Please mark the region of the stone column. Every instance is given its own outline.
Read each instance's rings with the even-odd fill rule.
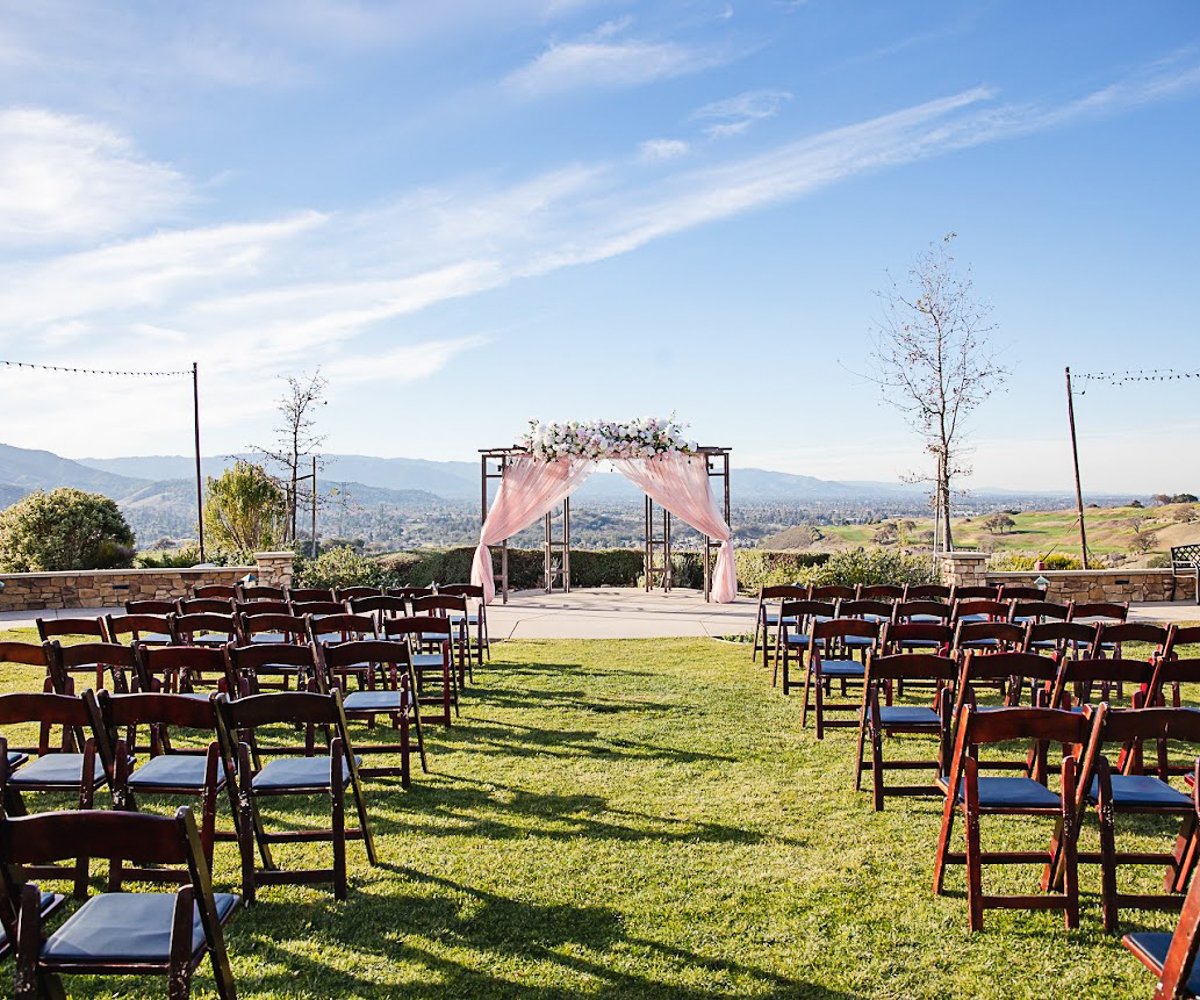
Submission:
[[[986,574],[987,553],[977,552],[955,552],[938,554],[938,567],[941,583],[946,586],[974,587],[987,585]]]
[[[256,552],[258,585],[288,588],[292,586],[295,553],[291,551]]]

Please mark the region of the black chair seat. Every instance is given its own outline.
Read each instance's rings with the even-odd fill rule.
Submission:
[[[1030,643],[1032,648],[1043,649],[1057,649],[1058,643],[1054,640],[1037,640]]]
[[[129,776],[128,783],[131,788],[149,790],[174,787],[199,789],[204,786],[208,760],[203,756],[186,754],[165,754],[153,758]],[[224,763],[217,760],[217,779],[219,784],[225,780]]]
[[[907,725],[922,724],[937,725],[940,721],[937,712],[930,708],[918,706],[881,706],[880,711],[880,717],[882,725]]]
[[[96,960],[164,963],[169,959],[172,918],[176,897],[175,893],[108,893],[88,899],[43,945],[42,958],[47,961],[64,963]],[[219,921],[224,924],[240,901],[237,895],[214,892],[214,900]],[[198,911],[193,914],[192,937],[192,957],[199,955],[206,943]]]
[[[474,626],[479,623],[479,619],[477,615],[471,614],[466,615],[466,621],[469,626]],[[449,620],[453,626],[460,625],[463,620],[463,616],[451,614]]]
[[[842,641],[844,646],[851,648],[867,648],[872,646],[876,640],[867,637],[857,636],[846,636]]]
[[[450,641],[451,636],[445,633],[434,632],[436,633],[420,633],[419,637],[421,642],[433,643]]]
[[[1161,974],[1173,935],[1168,932],[1138,932],[1126,935],[1124,941],[1131,950],[1149,959],[1151,965]],[[1196,963],[1186,985],[1186,996],[1200,996],[1200,963]]]
[[[846,660],[821,660],[821,672],[823,677],[831,677],[862,678],[866,670],[861,662]]]
[[[789,633],[786,638],[787,645],[807,647],[809,643],[809,637],[807,633]]]
[[[285,633],[279,632],[262,632],[251,634],[250,639],[252,644],[288,644],[289,638]]]
[[[1030,778],[1022,777],[989,777],[978,778],[980,806],[984,808],[1022,807],[1035,808],[1057,808],[1061,806],[1060,797],[1049,789]],[[965,780],[960,783],[956,800],[963,803],[965,794]]]
[[[902,640],[900,644],[902,648],[911,649],[940,649],[944,644],[936,640],[922,639],[910,639],[908,640]]]
[[[354,691],[346,697],[343,703],[344,709],[348,712],[378,711],[383,712],[401,711],[403,707],[401,700],[403,692],[387,690],[372,691],[368,690]]]
[[[983,638],[981,639],[971,640],[960,643],[960,648],[973,649],[995,648],[1000,645],[999,639],[991,638]]]
[[[324,789],[329,787],[330,762],[328,757],[299,757],[297,758],[271,760],[253,779],[253,788],[257,791],[277,791],[285,789],[307,790],[312,789]],[[343,786],[350,782],[350,772],[343,757],[341,763]],[[361,758],[355,757],[356,764],[361,764]]]
[[[1190,797],[1153,775],[1124,775],[1116,774],[1111,776],[1113,799],[1114,804],[1127,806],[1169,807],[1184,810],[1190,809],[1192,802]],[[1088,790],[1089,801],[1094,804],[1099,800],[1099,778],[1094,778]]]
[[[413,666],[417,668],[430,667],[441,667],[443,664],[443,658],[441,654],[420,654],[414,653],[411,658]]]
[[[79,787],[82,778],[84,755],[79,753],[52,753],[35,759],[24,765],[10,777],[9,783],[15,788],[43,786]],[[93,783],[100,784],[106,779],[101,760],[97,755],[94,759]]]
[[[908,616],[907,621],[911,623],[934,624],[944,624],[948,619],[939,616],[920,614]]]

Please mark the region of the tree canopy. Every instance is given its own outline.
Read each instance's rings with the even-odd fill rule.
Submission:
[[[258,551],[274,548],[284,541],[287,521],[287,503],[284,491],[279,484],[261,465],[239,460],[217,478],[209,477],[206,484],[207,494],[203,512],[205,529],[215,550],[234,559],[243,559]]]
[[[49,492],[39,491],[30,494],[0,513],[0,570],[8,572],[43,572],[82,569],[115,568],[130,566],[134,552],[134,535],[116,503],[109,497],[72,488],[60,488]]]

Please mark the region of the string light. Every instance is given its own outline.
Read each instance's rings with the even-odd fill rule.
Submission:
[[[1071,377],[1073,381],[1101,383],[1119,387],[1130,383],[1153,382],[1164,382],[1187,379],[1200,378],[1200,371],[1184,371],[1167,368],[1081,373],[1072,372]],[[1086,388],[1079,391],[1081,396],[1086,394]]]
[[[28,369],[100,376],[164,378],[190,377],[194,374],[191,370],[163,371],[138,371],[99,369],[0,360],[5,367],[28,368]]]

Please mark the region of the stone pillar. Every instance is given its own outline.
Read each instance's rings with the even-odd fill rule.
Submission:
[[[291,551],[276,551],[256,553],[258,585],[288,588],[292,586],[295,553]]]
[[[974,587],[987,585],[986,573],[987,553],[954,551],[939,554],[937,560],[940,582],[946,586]]]

